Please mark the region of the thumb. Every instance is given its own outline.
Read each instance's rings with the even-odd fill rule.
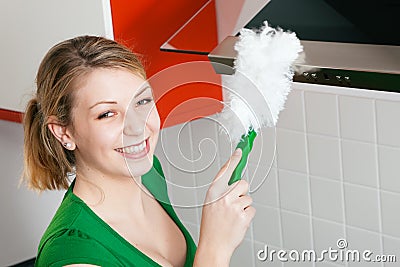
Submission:
[[[212,185],[215,189],[217,191],[222,193],[225,192],[228,187],[228,182],[234,170],[240,161],[241,159],[242,154],[242,150],[238,147],[228,160],[223,166],[218,173],[214,179],[212,183]]]

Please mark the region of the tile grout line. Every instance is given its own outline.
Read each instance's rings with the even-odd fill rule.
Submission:
[[[279,224],[278,222],[279,228],[280,244],[281,248],[284,248],[283,232],[282,217],[281,199],[280,192],[279,173],[279,165],[277,155],[276,157],[276,166],[275,170],[276,178],[276,184],[275,188],[277,193],[277,200],[278,218]],[[277,144],[276,142],[276,153],[278,153],[278,149]],[[284,264],[285,263],[281,262],[281,266],[284,266]]]
[[[377,190],[377,188],[376,187],[372,187],[368,185],[352,183],[352,182],[343,181],[341,180],[329,177],[320,176],[316,175],[310,175],[310,177],[317,178],[317,179],[326,181],[343,183],[344,185],[348,185],[361,188],[372,190]],[[280,170],[284,171],[285,172],[301,175],[307,175],[307,173],[304,173],[299,171],[282,168]],[[387,193],[395,195],[400,195],[400,192],[387,190],[388,189],[380,189],[381,192]]]
[[[320,137],[330,139],[337,139],[345,141],[348,141],[360,144],[364,144],[373,145],[377,144],[378,146],[392,149],[399,150],[400,150],[400,146],[395,145],[381,144],[380,144],[376,142],[372,142],[361,140],[354,139],[350,138],[346,138],[338,136],[330,135],[321,133],[317,133],[310,132],[306,133],[310,136],[315,137]],[[303,132],[296,129],[287,128],[283,127],[279,127],[279,129],[288,132],[301,134],[305,132]]]
[[[315,249],[315,243],[313,219],[312,202],[311,184],[310,169],[309,145],[308,142],[308,126],[306,117],[306,106],[305,95],[304,91],[302,91],[301,96],[303,116],[304,120],[303,123],[304,131],[305,151],[306,163],[306,167],[308,186],[308,207],[309,215],[310,231],[311,249]],[[315,262],[314,261],[311,265],[315,267]]]
[[[341,185],[342,197],[341,201],[342,205],[343,227],[344,239],[347,240],[348,236],[347,229],[346,208],[345,187],[344,179],[343,158],[343,143],[341,126],[340,119],[341,119],[340,112],[339,95],[336,95],[336,102],[337,124],[338,129],[339,145],[339,151],[340,179]],[[345,266],[348,266],[348,262],[345,262]]]
[[[275,153],[276,153],[275,157],[276,163],[275,173],[276,175],[276,186],[275,186],[277,194],[277,202],[279,226],[280,236],[280,244],[283,249],[284,245],[283,232],[282,217],[281,200],[280,191],[279,172],[279,163],[277,154],[279,149],[277,139],[278,139],[278,135],[276,132],[276,142],[275,147],[276,145]],[[280,264],[283,266],[283,263]]]
[[[380,170],[379,158],[378,139],[377,115],[376,106],[376,100],[373,100],[373,122],[374,128],[375,154],[375,158],[377,183],[376,185],[378,190],[377,191],[378,210],[379,222],[380,240],[381,253],[385,252],[384,251],[383,238],[382,232],[383,233],[382,205],[381,194]],[[385,265],[382,262],[382,267]]]
[[[192,125],[190,122],[187,124],[189,128],[189,141],[191,145],[190,154],[192,162],[192,167],[194,171],[195,168],[194,164],[195,165],[193,161],[194,157],[194,155],[193,150],[194,152],[193,143],[193,136]],[[197,220],[197,225],[200,225],[201,221],[201,216],[200,216],[198,211],[197,210],[195,211]],[[200,204],[198,198],[198,194],[196,189],[196,193],[194,194],[195,202],[197,205]],[[196,187],[197,186],[195,174],[193,172],[192,177]]]
[[[254,203],[258,206],[266,208],[280,212],[279,211],[279,209],[283,210],[285,213],[289,213],[294,215],[298,215],[304,217],[310,217],[310,215],[294,210],[284,208],[280,208],[266,204]],[[366,232],[373,234],[379,235],[400,241],[400,236],[395,236],[378,232],[378,231],[365,228],[359,226],[351,225],[347,225],[348,228],[360,230]],[[328,223],[330,223],[338,225],[343,225],[343,222],[335,221],[331,219],[321,217],[313,216],[312,215],[312,219],[314,219]]]

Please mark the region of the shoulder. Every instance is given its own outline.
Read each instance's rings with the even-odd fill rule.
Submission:
[[[70,264],[91,264],[103,266],[111,266],[107,264],[101,259],[109,259],[102,256],[106,255],[109,256],[110,252],[101,244],[91,236],[91,232],[86,230],[93,226],[93,220],[90,215],[86,212],[83,204],[69,190],[66,194],[61,204],[44,234],[40,242],[37,255],[36,266],[64,266]]]
[[[36,262],[36,266],[62,266],[74,264],[89,264],[97,266],[108,266],[115,265],[115,263],[106,261],[103,259],[113,259],[114,257],[111,252],[89,235],[77,229],[66,229],[57,233],[51,237],[43,244],[38,253]],[[78,266],[87,266],[85,265],[75,265]]]
[[[43,245],[50,239],[54,236],[59,234],[67,229],[71,228],[74,223],[81,214],[82,210],[82,206],[77,202],[73,198],[72,194],[69,189],[65,195],[62,201],[50,223],[42,237],[39,246],[39,251]]]

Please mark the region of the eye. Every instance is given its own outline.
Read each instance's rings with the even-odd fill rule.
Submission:
[[[137,102],[136,105],[136,106],[145,105],[153,101],[153,99],[151,98],[146,98],[144,99],[143,99]]]
[[[115,115],[116,113],[111,111],[107,111],[103,113],[98,116],[98,119],[102,119],[111,117]]]

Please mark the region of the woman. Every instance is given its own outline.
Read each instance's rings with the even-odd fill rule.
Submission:
[[[138,58],[127,48],[113,41],[100,37],[82,36],[59,43],[51,48],[42,61],[36,77],[37,94],[28,104],[24,119],[25,142],[24,147],[24,177],[31,187],[38,190],[68,189],[62,202],[39,245],[36,266],[227,266],[235,249],[240,243],[256,211],[251,205],[252,199],[247,195],[248,187],[247,181],[240,181],[228,187],[226,183],[240,159],[241,151],[237,150],[217,175],[208,191],[202,217],[199,243],[197,248],[188,232],[179,220],[168,201],[165,181],[160,164],[153,155],[159,134],[160,122],[154,101],[151,87],[147,84],[144,70]]]

